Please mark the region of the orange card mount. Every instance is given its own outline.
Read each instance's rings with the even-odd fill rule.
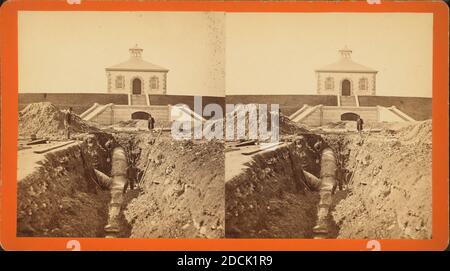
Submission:
[[[296,2],[238,1],[234,2],[214,1],[99,1],[74,0],[62,1],[26,1],[19,0],[7,2],[1,6],[0,22],[1,32],[1,166],[1,226],[0,237],[2,247],[7,250],[162,250],[192,251],[211,250],[219,251],[258,250],[262,251],[283,250],[297,251],[306,250],[444,250],[448,245],[449,224],[448,161],[448,27],[448,6],[442,1],[350,1],[329,2],[315,1]],[[294,14],[298,13],[315,14],[349,13],[363,15],[384,13],[389,14],[432,14],[432,55],[432,71],[430,75],[432,94],[432,184],[432,221],[431,238],[419,239],[383,239],[379,240],[363,239],[263,238],[237,238],[232,235],[219,238],[183,238],[169,238],[164,235],[160,238],[105,238],[51,237],[47,232],[38,237],[32,234],[18,234],[18,232],[34,232],[33,227],[23,229],[18,226],[19,216],[32,214],[20,214],[18,208],[18,150],[21,137],[18,130],[19,122],[19,94],[22,83],[19,79],[19,72],[27,72],[20,66],[22,62],[21,47],[19,43],[21,27],[19,19],[21,11],[31,14],[42,12],[100,12],[111,13],[125,11],[130,12],[214,12],[232,14],[244,13],[261,14],[269,13],[284,14]],[[166,79],[157,81],[142,80],[133,82],[125,78],[123,85],[134,84],[133,95],[148,86],[156,88],[163,85],[167,78],[169,88],[171,79],[177,75],[175,70],[169,72]],[[146,66],[147,71],[158,72],[163,76],[167,72],[163,67],[156,66]],[[188,230],[195,226],[207,235],[210,230],[194,224],[179,225]],[[140,57],[141,49],[137,46],[130,49],[134,57]],[[121,87],[121,78],[109,81],[111,85]],[[122,66],[113,66],[106,71],[111,74]],[[49,200],[45,208],[59,208],[47,205],[55,203]],[[74,147],[69,143],[60,148],[69,148]],[[34,146],[30,145],[22,148],[32,150]],[[30,211],[35,210],[31,201]],[[58,52],[48,52],[49,56]],[[29,186],[36,191],[38,187]],[[93,108],[87,114],[97,109]]]

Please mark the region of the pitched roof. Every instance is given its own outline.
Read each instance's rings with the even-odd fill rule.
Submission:
[[[168,69],[143,60],[141,57],[137,57],[132,56],[130,59],[124,62],[106,68],[107,71],[151,71],[164,72],[168,72],[169,70]]]
[[[352,59],[343,58],[338,61],[334,63],[325,66],[319,69],[316,69],[316,71],[325,72],[369,72],[376,73],[377,71],[373,69],[357,63],[351,60]]]
[[[338,61],[331,64],[325,66],[319,69],[316,69],[317,72],[360,72],[377,73],[377,71],[373,69],[355,62],[351,59],[351,53],[353,52],[345,47],[345,48],[338,51],[341,53],[341,57]]]

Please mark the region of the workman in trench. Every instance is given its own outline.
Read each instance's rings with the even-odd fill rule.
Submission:
[[[70,140],[71,138],[71,129],[72,121],[74,118],[72,110],[73,110],[72,107],[69,107],[67,111],[64,114],[64,123],[65,133],[66,139]]]
[[[148,129],[149,131],[153,131],[155,123],[155,119],[153,118],[151,114],[149,114],[148,119]]]

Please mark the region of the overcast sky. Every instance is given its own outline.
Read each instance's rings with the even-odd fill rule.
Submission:
[[[431,97],[432,87],[432,14],[398,13],[345,13],[239,13],[162,12],[19,12],[19,92],[106,92],[106,81],[105,68],[129,59],[128,49],[137,43],[144,50],[143,57],[146,61],[168,68],[168,94],[222,96],[226,88],[227,94],[314,94],[316,90],[316,79],[314,70],[338,60],[338,50],[346,45],[353,50],[352,60],[379,71],[377,78],[377,94],[387,96],[414,96]]]
[[[167,94],[223,96],[225,87],[224,68],[223,13],[189,12],[19,12],[19,91],[24,92],[106,92],[107,88],[105,68],[129,59],[129,49],[137,44],[144,49],[142,59],[168,69]]]
[[[316,90],[316,79],[314,70],[338,60],[338,50],[346,45],[353,50],[352,59],[361,64],[377,70],[377,95],[394,96],[420,96],[431,97],[432,89],[432,14],[394,13],[359,13],[347,13],[343,14],[333,13],[310,14],[304,13],[238,13],[232,14],[228,13],[226,23],[226,61],[227,65],[226,74],[227,93],[234,94],[243,93],[276,94],[314,94]]]

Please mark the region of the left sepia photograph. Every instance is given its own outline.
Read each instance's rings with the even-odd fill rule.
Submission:
[[[195,97],[201,97],[201,104],[216,104],[224,108],[225,80],[224,13],[218,12],[53,12],[19,11],[18,18],[19,94],[17,188],[17,236],[26,237],[219,238],[224,237],[224,144],[221,140],[175,139],[172,135],[172,122],[181,119],[194,123],[204,123],[208,118],[195,113]]]

